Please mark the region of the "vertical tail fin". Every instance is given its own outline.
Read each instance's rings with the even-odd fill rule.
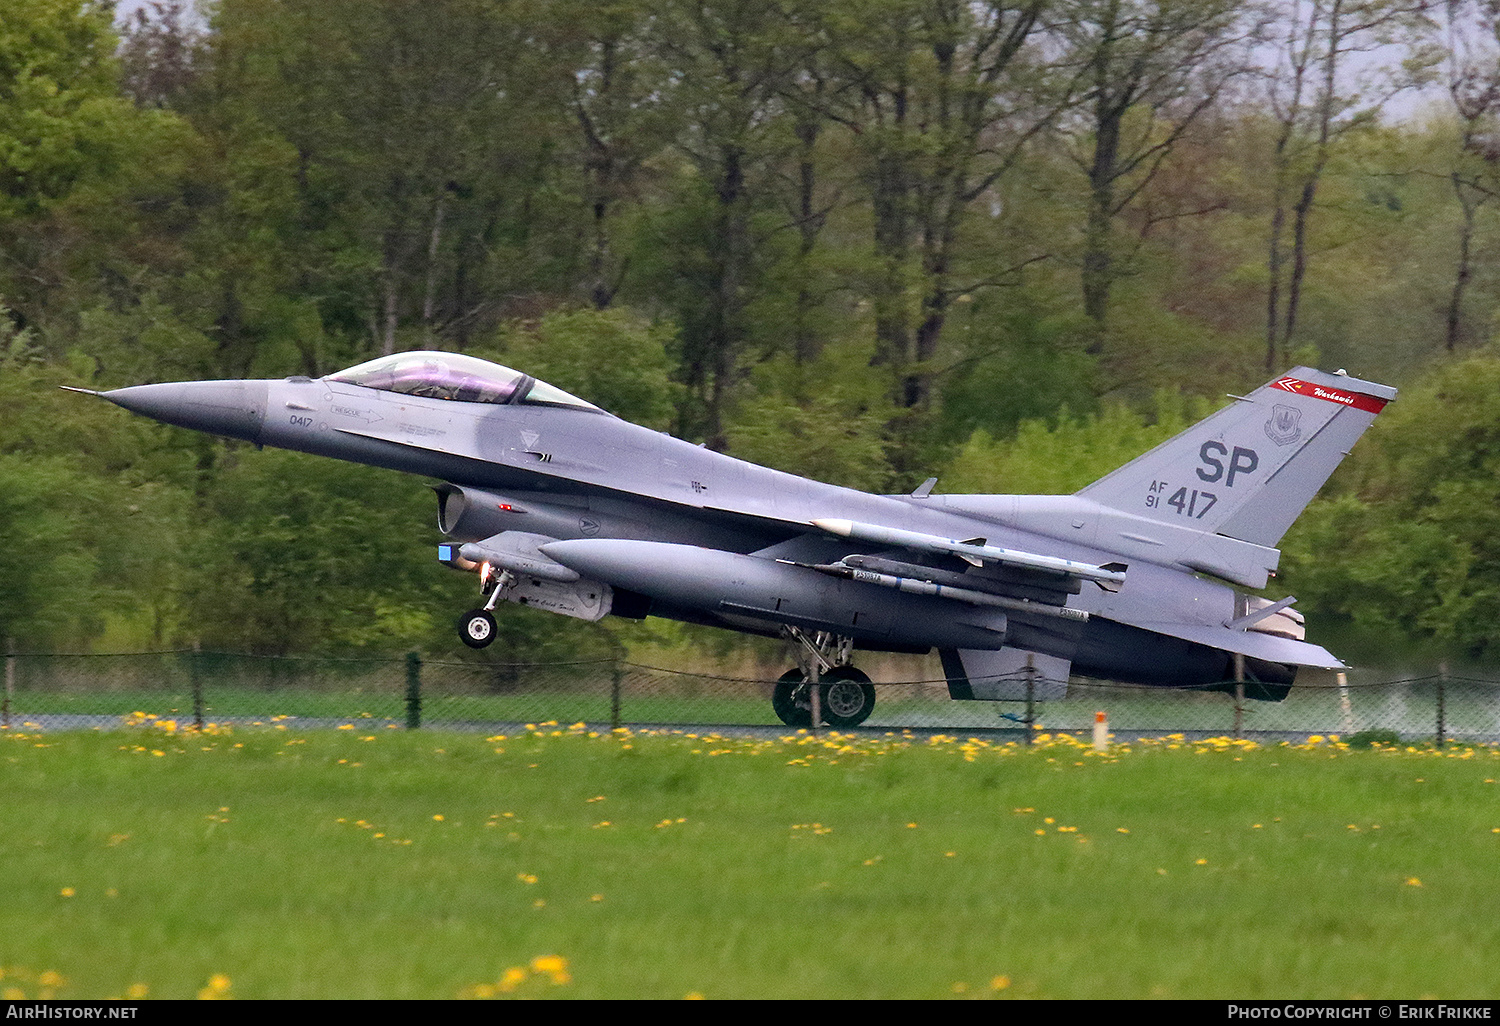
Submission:
[[[1136,515],[1273,548],[1383,407],[1397,395],[1393,387],[1301,367],[1260,387],[1201,422],[1078,492],[1078,496]]]

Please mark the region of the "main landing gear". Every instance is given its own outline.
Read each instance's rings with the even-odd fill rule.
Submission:
[[[492,578],[486,573],[481,573],[481,591],[489,596],[484,607],[467,611],[458,621],[460,639],[469,647],[479,649],[486,647],[496,638],[497,626],[493,611],[503,591],[515,578],[509,570],[503,570]]]
[[[799,666],[780,677],[773,691],[772,704],[778,718],[789,727],[812,727],[813,699],[816,694],[819,718],[829,726],[839,728],[857,727],[869,717],[875,705],[875,692],[868,676],[848,663],[852,652],[852,639],[819,631],[811,637],[795,627],[783,627],[783,636],[791,642]]]

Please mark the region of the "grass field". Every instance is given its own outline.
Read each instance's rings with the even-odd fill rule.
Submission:
[[[886,997],[1396,997],[1497,998],[1500,757],[1493,748],[1349,750],[1330,742],[1258,748],[1231,742],[1134,741],[1098,755],[1056,736],[1029,750],[962,738],[851,740],[834,735],[768,741],[628,733],[600,736],[548,725],[508,738],[366,728],[197,734],[146,724],[121,732],[0,735],[0,844],[5,866],[0,918],[0,993],[13,997],[437,998],[503,996],[603,998]]]

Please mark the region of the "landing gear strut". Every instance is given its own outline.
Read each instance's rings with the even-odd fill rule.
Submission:
[[[503,570],[492,579],[488,573],[481,573],[481,591],[490,597],[483,607],[466,612],[459,620],[458,627],[460,638],[467,646],[477,649],[486,647],[493,642],[497,632],[497,624],[492,612],[500,598],[503,591],[515,578],[509,570]]]
[[[783,636],[791,642],[799,666],[780,676],[773,692],[772,705],[779,719],[788,726],[805,728],[813,725],[813,711],[816,706],[820,720],[833,727],[848,728],[864,723],[874,709],[875,692],[868,676],[850,664],[852,639],[820,631],[810,637],[796,627],[783,627]]]

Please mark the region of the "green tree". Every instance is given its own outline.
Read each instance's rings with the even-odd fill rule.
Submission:
[[[570,56],[573,64],[569,104],[576,120],[582,198],[588,225],[586,270],[582,286],[590,302],[600,310],[611,305],[627,274],[628,261],[617,239],[622,208],[639,199],[645,162],[669,145],[675,126],[668,114],[677,83],[653,36],[653,4],[639,0],[604,3],[583,0],[566,6],[564,15],[574,25],[573,33],[564,33],[560,53]]]
[[[716,449],[725,448],[725,423],[751,348],[769,334],[756,315],[767,286],[765,269],[776,257],[767,220],[772,198],[770,179],[776,160],[792,140],[781,99],[791,81],[797,52],[779,0],[736,1],[666,0],[659,10],[655,45],[681,76],[672,100],[678,123],[675,146],[687,163],[672,202],[681,208],[661,220],[661,229],[676,253],[658,267],[681,284],[670,288],[680,330],[681,376],[694,403],[679,431]]]
[[[576,262],[574,239],[559,232],[569,213],[555,183],[552,155],[567,125],[568,68],[553,52],[555,23],[542,4],[462,0],[420,5],[397,2],[227,0],[216,8],[205,79],[210,95],[201,117],[221,119],[217,131],[251,160],[269,150],[282,167],[273,172],[294,197],[293,217],[270,220],[293,261],[291,289],[315,304],[322,322],[358,343],[345,357],[449,340],[459,348],[503,317],[502,296],[553,288]]]
[[[1375,123],[1386,100],[1425,77],[1439,54],[1424,45],[1430,28],[1425,0],[1316,0],[1288,11],[1276,27],[1282,36],[1275,73],[1270,79],[1267,99],[1276,127],[1270,221],[1267,239],[1267,267],[1265,371],[1273,374],[1282,368],[1296,333],[1309,257],[1308,233],[1325,171],[1342,142]],[[1354,73],[1374,82],[1351,83],[1349,67],[1357,55],[1395,44],[1403,44],[1412,56],[1398,69],[1379,67]],[[1292,219],[1290,254],[1286,250],[1287,216]]]
[[[1448,304],[1444,342],[1447,352],[1454,353],[1462,337],[1473,338],[1473,328],[1465,324],[1465,301],[1474,276],[1476,234],[1481,208],[1500,193],[1500,178],[1496,172],[1496,161],[1500,156],[1492,137],[1500,110],[1500,6],[1490,0],[1473,3],[1450,1],[1447,12],[1448,52],[1446,63],[1448,93],[1459,130],[1449,181],[1462,214],[1458,232],[1458,258]]]
[[[1059,122],[1072,158],[1088,179],[1088,199],[1082,263],[1083,307],[1098,329],[1091,351],[1101,353],[1107,329],[1111,289],[1121,272],[1115,223],[1150,184],[1188,131],[1212,107],[1229,82],[1249,69],[1249,18],[1240,5],[1226,0],[1198,0],[1186,3],[1151,0],[1084,0],[1064,6],[1070,16],[1061,25],[1074,61],[1083,68],[1086,91],[1083,104]]]
[[[759,366],[751,381],[756,391],[743,402],[728,430],[729,452],[742,459],[825,482],[870,491],[886,489],[892,476],[885,449],[884,428],[892,416],[889,398],[879,379],[861,371],[866,357],[864,346],[847,343],[827,346],[815,362],[800,361],[790,354]],[[796,382],[810,377],[829,384],[810,395],[797,388]]]
[[[66,459],[58,457],[39,458],[0,454],[0,581],[0,637],[14,640],[23,647],[58,645],[71,648],[90,635],[98,625],[98,556],[91,546],[89,524],[98,514],[96,488],[98,484]]]
[[[22,323],[39,329],[36,342],[53,357],[62,358],[77,327],[78,311],[111,295],[128,292],[144,261],[130,251],[160,194],[155,183],[170,171],[185,140],[181,123],[165,111],[138,111],[118,90],[117,40],[110,23],[112,5],[81,0],[16,0],[0,17],[0,295]]]
[[[1042,27],[1043,1],[969,3],[942,0],[873,0],[829,8],[824,19],[839,83],[830,90],[829,113],[853,134],[859,178],[869,209],[873,264],[866,290],[875,321],[872,364],[883,369],[898,416],[889,427],[893,463],[901,485],[914,484],[931,457],[922,444],[928,430],[942,337],[958,298],[984,288],[1015,283],[1016,270],[1043,256],[1033,252],[994,254],[980,267],[968,262],[967,214],[982,197],[994,201],[1003,178],[1016,167],[1027,147],[1069,101],[1072,88],[1036,40]]]
[[[500,359],[632,422],[666,431],[672,424],[681,387],[673,379],[669,349],[676,332],[670,323],[651,323],[631,311],[618,307],[607,310],[556,310],[533,322],[517,322],[505,327],[499,335]]]
[[[404,488],[392,488],[389,472],[277,450],[257,452],[241,447],[224,464],[206,492],[204,510],[214,525],[199,538],[195,555],[200,569],[187,588],[183,630],[210,647],[278,654],[360,648],[394,651],[434,642],[461,605],[452,598],[457,582],[435,562],[429,545],[432,497],[417,479],[406,479]]]
[[[40,212],[64,197],[85,178],[106,171],[122,112],[130,106],[117,94],[113,53],[116,39],[111,26],[112,5],[91,0],[13,0],[0,23],[0,221]]]
[[[997,494],[1070,494],[1138,456],[1212,412],[1212,408],[1200,400],[1192,400],[1176,391],[1157,392],[1153,416],[1141,416],[1122,404],[1108,404],[1097,414],[1075,419],[1064,411],[1054,423],[1044,420],[1022,421],[1014,438],[998,439],[983,430],[975,431],[940,480],[945,491]]]
[[[77,369],[42,361],[33,331],[14,332],[4,311],[0,310],[0,543],[0,580],[7,582],[0,603],[0,630],[28,644],[84,649],[102,634],[123,645],[159,644],[172,638],[180,603],[179,584],[188,561],[184,549],[192,534],[191,453],[160,445],[158,428],[96,399],[59,389],[60,384],[86,384],[87,361],[79,360]]]
[[[1314,503],[1285,539],[1282,586],[1296,591],[1304,609],[1338,617],[1373,635],[1434,639],[1472,656],[1493,655],[1500,640],[1500,358],[1488,352],[1436,369],[1380,415],[1336,480],[1339,491]]]

